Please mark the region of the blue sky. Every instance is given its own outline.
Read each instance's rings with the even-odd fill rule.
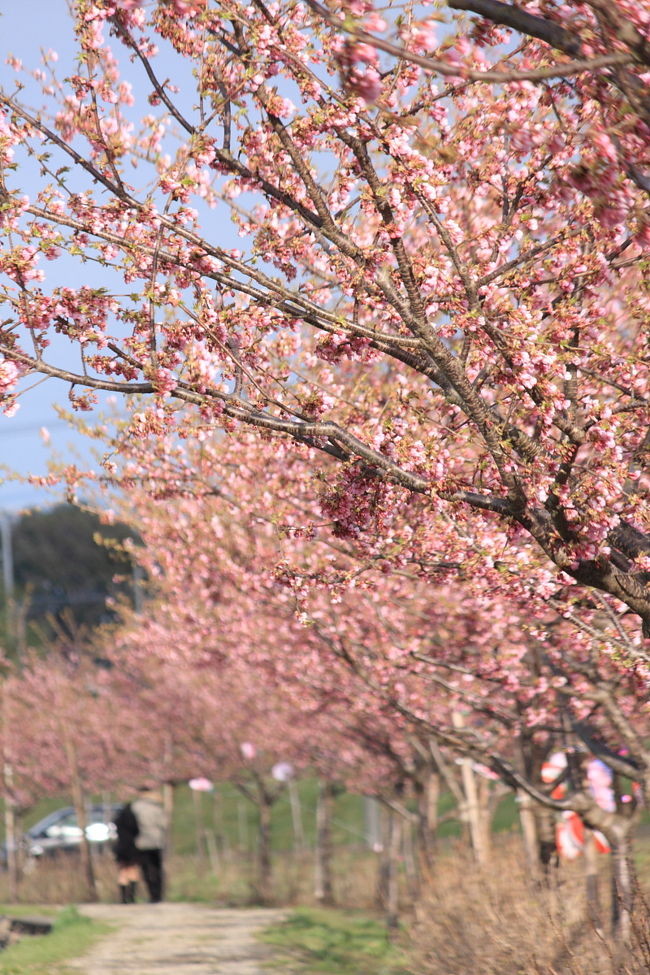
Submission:
[[[41,428],[47,428],[51,436],[50,446],[60,458],[72,461],[74,454],[89,457],[88,444],[54,414],[53,403],[67,404],[67,388],[51,379],[39,382],[39,376],[26,378],[19,412],[12,418],[0,417],[0,460],[3,465],[22,473],[46,473],[51,450],[46,447],[40,433]],[[15,73],[5,65],[5,59],[9,53],[21,59],[27,68],[39,68],[40,48],[57,50],[61,68],[71,64],[74,56],[74,39],[65,0],[0,0],[0,80],[9,86],[13,84]],[[0,488],[0,510],[16,511],[25,506],[50,505],[61,498],[61,490],[55,493],[3,478]],[[25,191],[31,192],[28,184]]]
[[[12,480],[7,468],[22,474],[47,474],[48,459],[55,455],[57,461],[92,466],[91,449],[88,441],[59,419],[54,409],[54,403],[68,408],[68,387],[54,379],[30,376],[22,382],[19,411],[12,419],[0,414],[0,510],[17,511],[26,506],[48,506],[63,498],[63,489],[42,489]],[[25,67],[20,78],[25,87],[18,98],[33,109],[38,109],[44,100],[29,72],[40,67],[41,51],[51,49],[58,53],[57,76],[62,79],[74,70],[76,49],[67,0],[0,0],[0,83],[10,91],[14,89],[17,73],[5,63],[9,54],[20,59]],[[59,284],[72,285],[80,265],[64,256],[51,264],[42,264],[47,276],[43,288]],[[54,337],[49,351],[60,365],[76,369],[79,363],[67,343]],[[157,64],[184,87],[180,74],[185,66],[161,50]],[[31,175],[31,164],[21,164],[20,179],[25,192],[31,196],[37,192],[36,174]],[[136,94],[143,78],[140,69],[121,59],[122,75],[132,81]],[[239,240],[228,219],[220,221],[220,237],[229,241],[228,246],[240,246]],[[41,432],[45,427],[50,435],[49,447],[45,445]],[[81,420],[92,423],[92,414],[82,413]]]
[[[90,443],[57,417],[53,404],[68,407],[68,387],[57,380],[31,376],[23,380],[19,411],[13,419],[0,415],[0,464],[21,474],[47,474],[48,458],[55,454],[57,461],[92,466]],[[17,75],[4,61],[10,53],[25,65],[20,80],[26,85],[18,98],[36,111],[42,103],[42,95],[28,72],[41,67],[41,51],[51,49],[58,53],[57,74],[60,80],[75,71],[76,46],[67,0],[0,0],[0,83],[12,92]],[[63,491],[36,488],[5,477],[0,482],[0,510],[16,511],[26,506],[48,506],[62,499]],[[192,79],[187,65],[162,44],[157,61],[158,73],[173,79],[181,88],[179,100],[182,106],[184,94],[190,96],[189,109],[195,99],[186,83]],[[205,215],[212,233],[217,231],[220,244],[229,247],[242,247],[242,242],[224,210],[208,211],[198,199],[192,199],[192,205]],[[48,276],[43,287],[60,285],[73,286],[80,273],[80,264],[63,256],[53,262],[40,264]],[[77,370],[79,359],[63,338],[54,337],[49,351],[61,366]],[[141,68],[118,56],[123,76],[132,82],[138,111],[138,94],[144,95]],[[29,195],[35,195],[38,187],[37,174],[31,172],[34,162],[21,160],[20,171],[21,188]],[[96,272],[92,283],[110,287],[113,282],[99,279]],[[41,435],[43,427],[50,433],[50,446],[46,446]],[[92,414],[85,413],[80,416],[87,423],[92,422]],[[325,172],[328,167],[328,157],[324,155],[322,163]],[[152,111],[147,103],[145,111]]]

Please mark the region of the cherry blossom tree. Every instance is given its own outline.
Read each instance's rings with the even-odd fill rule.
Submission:
[[[555,800],[535,782],[543,750],[565,731],[604,739],[620,772],[649,774],[644,737],[629,721],[647,690],[648,585],[647,372],[648,114],[649,21],[645,10],[622,0],[510,5],[492,0],[453,0],[435,9],[406,3],[382,16],[363,0],[338,6],[291,2],[81,0],[74,6],[81,59],[71,78],[61,81],[50,53],[43,68],[43,109],[31,109],[17,62],[17,89],[0,93],[2,298],[0,382],[6,411],[15,409],[19,379],[34,371],[70,383],[73,406],[87,408],[98,389],[141,398],[119,440],[132,486],[147,485],[150,500],[197,492],[225,502],[229,517],[178,508],[150,562],[151,577],[174,579],[180,635],[215,664],[232,653],[214,619],[240,637],[249,662],[323,693],[337,679],[363,715],[393,716],[391,747],[407,763],[410,732],[480,762],[551,809],[574,809],[615,835],[627,860],[623,810],[601,810],[578,776],[568,797]],[[201,479],[174,459],[184,440],[198,442]],[[156,435],[168,442],[156,472],[146,456]],[[231,217],[243,243],[235,248],[214,215]],[[78,366],[60,360],[60,341],[75,350]],[[631,741],[631,761],[617,754],[616,740]],[[221,534],[225,560],[206,541]],[[513,755],[513,743],[529,745],[528,757]],[[46,259],[66,277],[44,274]],[[238,505],[248,517],[230,527]]]
[[[620,788],[615,806],[601,807],[589,784],[587,759],[596,754],[617,774],[647,784],[650,759],[638,708],[647,697],[647,668],[632,634],[604,602],[587,602],[569,586],[566,593],[542,585],[544,568],[538,566],[531,587],[516,593],[497,568],[480,576],[438,578],[433,599],[430,572],[404,558],[400,570],[377,555],[367,538],[365,548],[318,534],[308,516],[317,514],[318,501],[293,474],[288,459],[269,444],[261,481],[242,441],[232,444],[216,482],[213,474],[224,446],[221,441],[182,444],[164,437],[146,457],[129,437],[121,445],[123,486],[128,485],[130,512],[146,545],[139,557],[160,591],[162,616],[154,640],[135,638],[145,648],[170,644],[172,658],[204,661],[204,666],[219,667],[233,660],[263,680],[262,691],[278,684],[294,695],[295,714],[309,701],[319,702],[326,730],[316,749],[308,730],[301,734],[309,763],[318,765],[334,752],[343,775],[341,740],[363,744],[366,768],[361,772],[351,763],[356,787],[396,803],[395,787],[406,782],[417,791],[442,763],[435,747],[487,766],[522,798],[533,797],[540,815],[526,829],[532,872],[539,860],[538,839],[554,844],[554,830],[540,810],[577,810],[588,824],[603,831],[616,851],[614,862],[627,920],[632,877],[627,873],[637,802],[623,802]],[[550,751],[568,748],[572,760],[559,781],[571,787],[559,798],[557,781],[545,786],[541,769]],[[481,825],[469,784],[461,798],[468,806],[477,855],[484,856]],[[393,519],[394,536],[400,538],[405,528]]]
[[[88,800],[94,792],[112,789],[123,777],[128,758],[114,746],[125,732],[119,719],[126,711],[100,691],[101,675],[91,661],[78,658],[75,654],[58,654],[54,648],[46,661],[35,656],[25,658],[21,670],[4,677],[3,688],[6,721],[2,737],[2,745],[11,762],[11,787],[9,796],[16,808],[26,809],[45,796],[70,795],[81,832],[81,867],[87,898],[96,899],[97,891],[94,866],[86,830]]]
[[[479,572],[505,564],[515,588],[528,571],[531,548],[556,578],[604,593],[615,611],[634,613],[649,632],[647,489],[643,467],[647,435],[647,363],[643,345],[649,302],[643,270],[648,234],[648,12],[623,0],[510,5],[492,0],[453,0],[434,9],[405,2],[384,17],[363,0],[338,5],[292,2],[81,0],[73,6],[81,60],[69,79],[59,78],[52,53],[41,68],[43,109],[33,110],[21,92],[22,66],[15,62],[17,84],[0,95],[2,270],[1,382],[6,411],[15,409],[18,379],[33,372],[60,377],[80,410],[90,405],[97,389],[145,397],[131,427],[140,438],[166,429],[194,437],[201,425],[241,439],[245,427],[292,440],[310,472],[329,470],[320,505],[339,538],[357,538],[397,513],[418,509],[445,534],[431,530],[423,561],[448,546]],[[231,247],[213,217],[231,216],[243,240],[240,249]],[[77,353],[78,367],[60,361],[61,338]],[[61,263],[66,284],[44,273],[45,262]],[[36,192],[25,193],[27,173],[38,181]],[[69,274],[70,257],[84,270]]]
[[[160,601],[150,603],[144,616],[127,620],[123,629],[109,638],[115,671],[124,671],[131,687],[130,700],[136,716],[147,714],[147,728],[153,728],[149,752],[151,768],[155,767],[156,743],[169,737],[173,742],[175,780],[186,780],[200,773],[217,782],[229,782],[255,806],[258,820],[255,891],[261,902],[272,899],[271,815],[274,804],[287,792],[287,776],[299,775],[306,768],[359,789],[368,776],[371,756],[360,740],[355,748],[347,739],[348,727],[341,712],[328,707],[304,686],[288,686],[270,666],[266,635],[253,608],[254,598],[245,604],[238,620],[225,601],[220,613],[212,600],[207,604],[195,602],[191,582],[179,602],[171,589],[160,586]],[[285,634],[277,616],[268,623],[281,641]],[[379,762],[372,762],[373,774],[378,775]]]

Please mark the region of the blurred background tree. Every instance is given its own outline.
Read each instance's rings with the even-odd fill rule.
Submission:
[[[137,542],[137,534],[125,523],[103,524],[99,515],[79,506],[61,503],[50,509],[27,511],[11,525],[11,544],[13,560],[13,606],[7,632],[14,637],[8,641],[19,651],[21,645],[44,646],[54,635],[72,638],[76,642],[83,633],[88,634],[101,623],[109,622],[114,617],[113,602],[125,599],[133,605],[136,595],[137,581],[131,559],[123,544],[128,538]],[[7,614],[7,601],[4,597],[3,608]]]

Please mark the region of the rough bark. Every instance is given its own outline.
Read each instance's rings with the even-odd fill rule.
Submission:
[[[587,908],[590,925],[600,934],[604,934],[600,896],[598,866],[598,855],[592,831],[587,829],[585,833],[585,844],[584,848],[585,862],[585,879]]]
[[[384,913],[386,926],[389,931],[393,931],[397,928],[399,921],[399,876],[398,865],[402,836],[402,820],[399,814],[391,809],[385,809],[384,814],[384,826],[385,838],[380,865],[378,888],[378,897],[381,908]]]
[[[539,846],[534,807],[534,800],[523,791],[518,791],[517,800],[519,804],[519,814],[522,831],[525,858],[529,877],[534,881],[539,880],[540,872]]]
[[[266,904],[270,902],[272,895],[272,868],[271,845],[271,821],[272,799],[264,789],[259,788],[258,811],[259,820],[258,824],[257,875],[257,891],[258,899],[261,904]]]
[[[331,828],[332,810],[335,789],[331,783],[321,780],[319,786],[316,815],[315,885],[314,895],[317,901],[324,905],[333,905],[335,901],[334,894],[332,871],[333,849]]]
[[[487,860],[488,852],[486,844],[486,833],[485,826],[481,821],[481,814],[476,777],[472,767],[472,761],[464,757],[461,761],[461,777],[463,786],[465,814],[472,850],[478,865],[484,865]],[[454,712],[452,716],[454,729],[462,730],[464,726],[464,720],[460,712]]]

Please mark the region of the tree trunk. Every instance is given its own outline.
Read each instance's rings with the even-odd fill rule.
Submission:
[[[15,903],[18,899],[18,881],[19,877],[18,856],[18,849],[15,808],[13,797],[13,770],[10,762],[5,761],[3,767],[4,789],[4,810],[5,844],[7,863],[8,885],[8,894],[10,903]]]
[[[600,898],[598,868],[598,855],[592,830],[585,828],[585,842],[584,846],[585,862],[585,877],[587,910],[590,923],[594,930],[601,935],[604,933]]]
[[[403,823],[401,817],[393,810],[388,810],[387,822],[386,871],[385,918],[387,929],[392,932],[398,927],[399,919],[399,856],[401,845]]]
[[[164,853],[165,859],[173,853],[172,825],[175,793],[173,765],[174,765],[174,742],[172,734],[167,730],[164,741],[163,762],[162,769],[159,777],[162,782],[162,792],[163,808],[165,816],[165,832]]]
[[[616,956],[622,960],[631,940],[632,926],[632,911],[634,888],[634,875],[631,856],[631,844],[632,822],[627,822],[616,830],[616,836],[612,843],[611,863],[612,869],[612,936],[615,947]]]
[[[8,884],[8,895],[11,903],[15,903],[18,898],[19,866],[18,861],[18,849],[14,794],[13,768],[9,743],[9,728],[10,722],[8,710],[8,694],[5,681],[3,679],[1,691],[1,709],[3,749],[3,785],[5,844],[7,860]]]
[[[480,845],[486,862],[490,859],[492,840],[491,824],[492,818],[491,794],[490,781],[484,776],[476,776],[477,780],[478,802],[478,827],[480,835]]]
[[[169,857],[173,851],[173,841],[171,825],[173,821],[173,816],[175,792],[175,788],[173,783],[169,781],[165,781],[162,786],[163,806],[165,817],[165,845],[164,850],[165,858]]]
[[[427,779],[426,788],[426,814],[428,831],[431,838],[435,838],[438,824],[438,808],[441,791],[441,775],[436,771],[431,771]]]
[[[302,819],[302,813],[300,799],[297,784],[293,778],[290,778],[288,782],[288,789],[290,804],[293,832],[294,850],[300,854],[304,853],[305,849],[305,838]]]
[[[475,773],[472,768],[472,763],[470,759],[464,758],[460,760],[461,774],[465,804],[466,821],[469,831],[471,846],[476,860],[479,865],[484,865],[487,860],[487,849],[485,843],[485,829],[481,822],[478,792]],[[453,712],[452,720],[454,728],[461,730],[464,726],[464,718],[460,712]]]
[[[438,806],[441,788],[441,777],[437,771],[431,770],[418,785],[417,794],[418,823],[417,830],[417,847],[419,871],[427,873],[433,868],[435,843],[438,820]]]
[[[389,867],[388,844],[389,838],[388,834],[389,830],[387,820],[389,813],[387,808],[378,806],[378,818],[379,834],[381,838],[377,843],[375,848],[379,854],[376,894],[376,905],[379,911],[385,911],[388,898],[388,883]]]
[[[229,847],[223,821],[222,798],[219,786],[215,784],[213,793],[212,814],[212,819],[217,848],[224,860],[228,859]]]
[[[554,863],[556,867],[559,863],[555,831],[555,818],[554,811],[535,802],[532,806],[536,825],[538,849],[538,857],[544,877],[547,883],[551,882],[553,876],[551,870]]]
[[[258,838],[258,869],[257,890],[259,902],[265,904],[270,902],[272,891],[271,825],[272,800],[262,787],[258,791],[258,813],[259,817]]]
[[[81,845],[80,849],[82,872],[85,880],[87,896],[90,901],[96,901],[98,897],[91,849],[86,830],[88,823],[87,818],[85,797],[78,774],[74,774],[72,785],[72,796],[78,825],[81,831]]]
[[[327,781],[319,780],[319,786],[316,814],[315,884],[314,894],[317,901],[324,905],[333,905],[335,901],[333,889],[332,874],[333,849],[331,828],[332,810],[335,791],[333,785]]]
[[[249,859],[247,855],[249,851],[248,838],[248,827],[246,807],[243,799],[239,799],[237,806],[238,840],[239,853]]]
[[[534,801],[525,791],[518,791],[517,795],[525,858],[530,879],[534,881],[539,880],[539,848],[534,808]]]
[[[414,903],[418,900],[421,888],[420,858],[417,849],[417,828],[412,821],[402,821],[402,832],[403,836],[402,845],[405,874],[410,899]]]
[[[204,834],[207,857],[208,857],[211,872],[215,875],[219,874],[220,866],[220,858],[217,841],[214,832],[206,829]]]
[[[200,863],[205,857],[207,851],[205,841],[205,831],[203,819],[202,798],[202,794],[199,790],[191,789],[192,794],[194,810],[196,851],[197,859]]]
[[[364,822],[366,842],[368,848],[376,851],[381,845],[382,841],[381,818],[381,809],[376,799],[370,796],[364,796]]]
[[[70,774],[72,798],[78,825],[81,831],[80,846],[81,865],[86,887],[86,895],[89,901],[96,901],[98,897],[91,850],[86,831],[87,825],[86,801],[79,771],[76,745],[64,720],[60,724]]]

